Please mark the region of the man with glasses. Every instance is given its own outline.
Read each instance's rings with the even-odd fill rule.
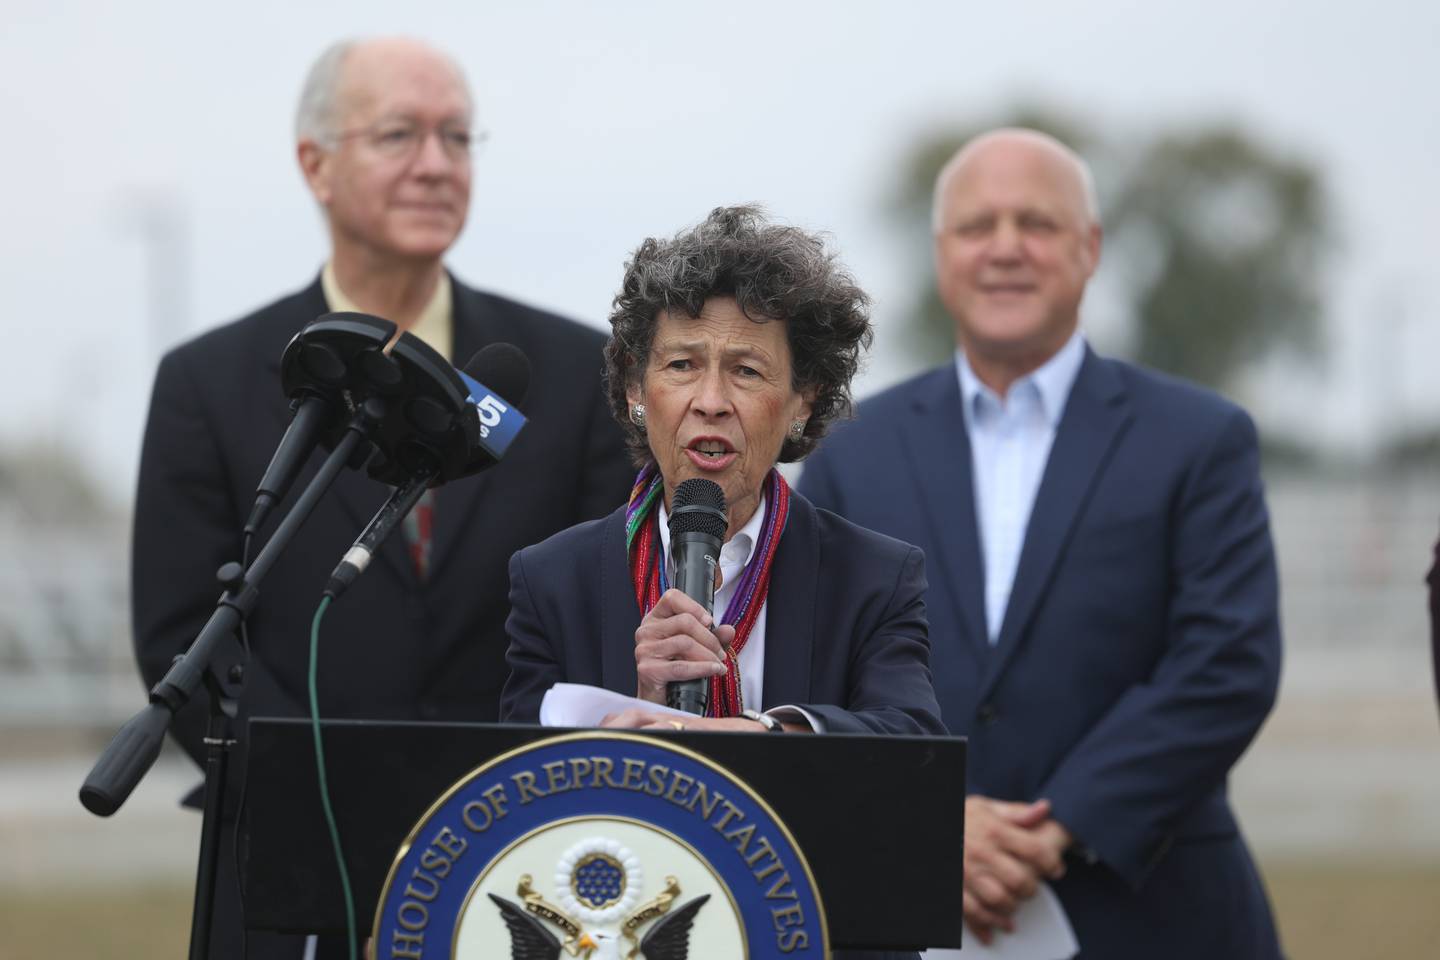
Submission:
[[[249,546],[240,537],[257,485],[290,418],[278,370],[285,345],[306,323],[330,311],[358,311],[388,318],[459,365],[488,343],[507,341],[520,346],[532,363],[526,429],[495,469],[438,488],[381,550],[361,581],[326,614],[317,689],[323,717],[493,721],[505,672],[506,561],[514,551],[623,503],[633,480],[620,433],[602,400],[602,334],[549,313],[467,287],[448,273],[442,260],[464,226],[469,201],[475,133],[471,98],[458,64],[425,44],[394,38],[337,44],[318,58],[305,84],[297,116],[297,151],[301,170],[328,224],[332,255],[309,287],[172,350],[159,365],[144,442],[136,507],[133,564],[133,623],[137,657],[147,684],[154,684],[199,631],[216,603],[215,569],[264,544],[285,505]],[[390,491],[358,472],[345,470],[267,577],[248,627],[249,652],[240,699],[242,737],[245,716],[306,715],[309,626],[328,573]],[[222,863],[212,957],[243,955],[234,862]],[[202,759],[207,706],[197,700],[184,709],[171,732],[193,758]],[[251,933],[247,955],[300,958],[305,947],[299,940]],[[321,460],[317,453],[294,487],[301,489]]]

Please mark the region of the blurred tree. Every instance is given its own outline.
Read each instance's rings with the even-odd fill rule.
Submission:
[[[10,523],[78,525],[113,516],[116,508],[101,495],[82,466],[71,455],[44,445],[38,444],[24,448],[0,450],[0,516]]]
[[[1403,468],[1408,467],[1423,467],[1433,470],[1440,462],[1440,429],[1427,427],[1416,430],[1403,431],[1386,444],[1381,447],[1378,458],[1380,463],[1387,466]]]
[[[1106,228],[1104,264],[1117,281],[1118,297],[1130,306],[1130,355],[1144,363],[1215,387],[1226,387],[1241,370],[1274,349],[1285,348],[1312,359],[1321,347],[1318,319],[1320,260],[1328,232],[1319,176],[1309,164],[1277,157],[1235,130],[1220,128],[1160,137],[1136,151],[1102,141],[1083,123],[1038,106],[1024,104],[993,123],[927,136],[909,153],[893,210],[910,247],[905,254],[926,267],[904,335],[904,349],[918,366],[939,363],[953,351],[952,324],[934,289],[929,223],[933,180],[946,160],[975,133],[997,126],[1025,126],[1052,134],[1087,157],[1097,180]]]
[[[1141,362],[1218,388],[1230,385],[1237,374],[1275,349],[1287,349],[1312,360],[1321,347],[1319,319],[1321,253],[1326,242],[1326,216],[1318,173],[1304,162],[1277,157],[1235,130],[1217,129],[1160,138],[1145,151],[1107,210],[1108,250],[1120,254],[1123,281],[1133,297],[1135,326],[1134,355]]]

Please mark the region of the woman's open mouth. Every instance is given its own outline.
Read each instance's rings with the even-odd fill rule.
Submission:
[[[690,442],[685,450],[686,454],[699,469],[710,471],[721,470],[730,465],[736,457],[735,449],[726,441],[720,438],[699,438]]]

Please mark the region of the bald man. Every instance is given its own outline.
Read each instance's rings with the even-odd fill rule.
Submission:
[[[871,399],[809,459],[799,489],[817,505],[923,548],[931,574],[927,603],[935,684],[947,727],[970,738],[963,908],[971,931],[986,942],[1014,928],[1017,907],[1050,882],[1075,929],[1082,958],[1268,958],[1280,955],[1267,898],[1227,800],[1226,778],[1274,703],[1280,664],[1277,581],[1253,424],[1243,410],[1202,388],[1093,353],[1079,330],[1080,301],[1100,259],[1102,235],[1092,179],[1083,161],[1061,143],[1035,131],[1008,129],[983,134],[959,150],[936,179],[933,225],[936,278],[958,342],[954,361]]]
[[[214,571],[242,554],[241,532],[255,489],[290,418],[278,370],[285,345],[306,323],[329,311],[356,310],[391,319],[458,365],[491,342],[514,342],[532,361],[526,427],[498,467],[439,488],[415,521],[386,541],[365,575],[326,615],[318,683],[324,717],[495,721],[505,669],[508,562],[512,552],[623,504],[633,480],[622,438],[603,401],[602,334],[552,314],[470,288],[447,272],[443,260],[465,224],[471,188],[474,133],[472,99],[459,67],[446,55],[413,40],[381,39],[338,44],[321,56],[308,75],[296,119],[298,166],[327,222],[331,250],[319,275],[304,289],[174,349],[160,363],[145,435],[135,516],[132,595],[135,648],[145,682],[153,684],[200,630],[219,595]],[[249,629],[250,650],[239,704],[244,716],[306,715],[309,626],[328,573],[390,492],[356,471],[343,473],[265,580]],[[242,943],[234,865],[223,865],[212,957],[240,956]],[[207,705],[197,701],[180,714],[172,733],[193,758],[202,759]],[[248,955],[300,959],[304,944],[252,933]],[[249,550],[252,558],[285,510],[280,509]],[[322,458],[317,454],[295,485],[301,490]]]

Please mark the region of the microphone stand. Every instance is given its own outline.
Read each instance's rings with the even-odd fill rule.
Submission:
[[[149,704],[126,723],[103,751],[79,792],[81,803],[97,816],[109,816],[119,809],[155,761],[174,716],[204,681],[211,696],[210,720],[207,729],[203,815],[189,956],[193,960],[205,960],[209,947],[221,831],[221,812],[230,752],[235,742],[233,726],[236,702],[225,694],[211,666],[221,642],[234,634],[256,605],[259,584],[357,449],[386,415],[386,403],[376,396],[364,402],[321,467],[248,569],[233,561],[221,567],[218,576],[225,589],[212,615],[187,651],[176,658],[167,674],[149,693]]]

